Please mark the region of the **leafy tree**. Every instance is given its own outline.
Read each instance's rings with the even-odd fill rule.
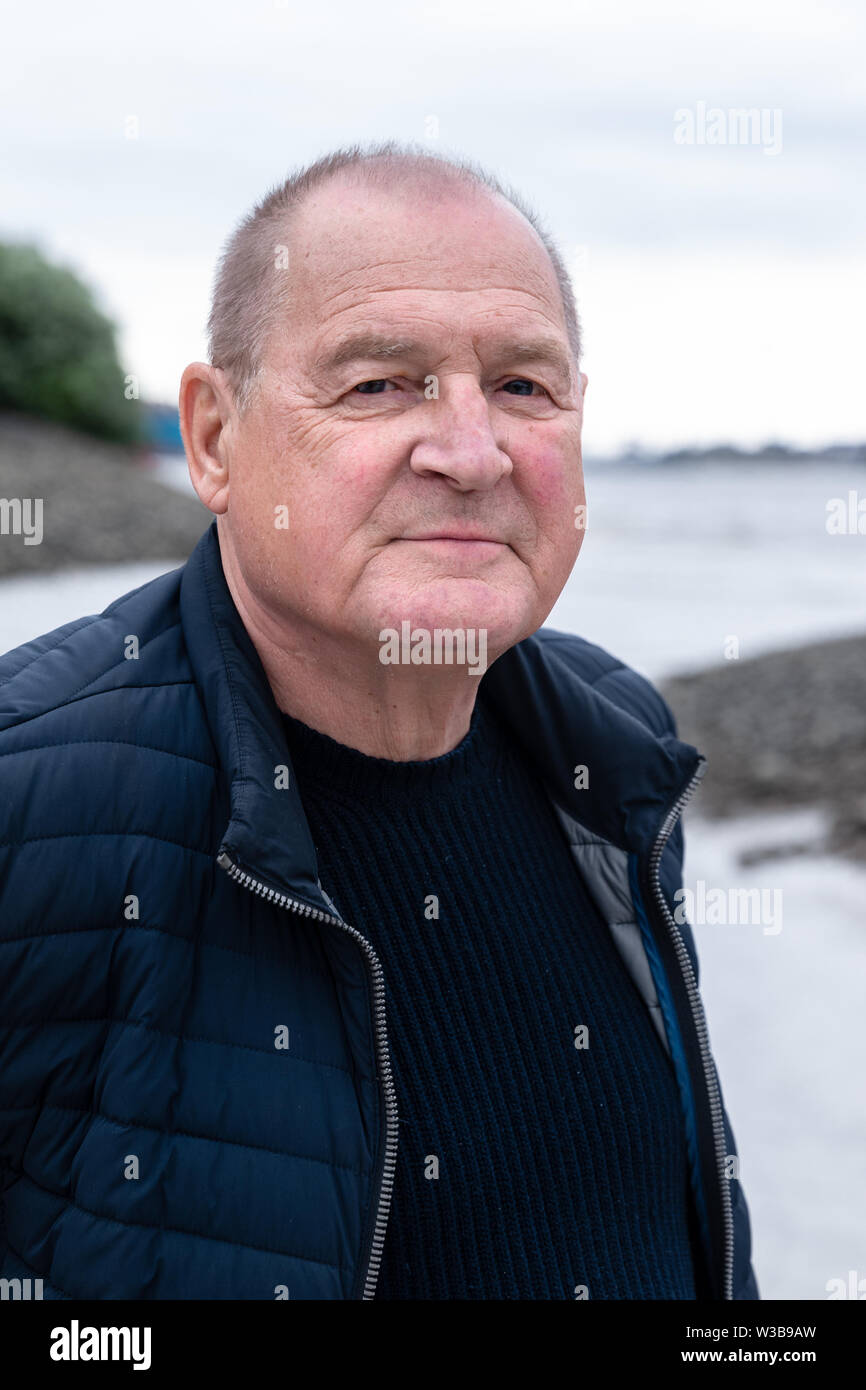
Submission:
[[[99,437],[132,443],[142,438],[141,414],[138,399],[126,399],[125,377],[117,355],[114,324],[99,311],[89,288],[70,270],[50,263],[35,246],[20,243],[0,244],[0,408],[54,420]]]

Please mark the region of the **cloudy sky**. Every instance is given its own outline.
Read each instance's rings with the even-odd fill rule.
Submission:
[[[209,289],[219,248],[245,209],[290,171],[340,144],[386,138],[417,141],[441,152],[469,154],[518,187],[542,215],[574,270],[585,340],[587,450],[604,454],[632,441],[652,448],[730,440],[749,446],[777,439],[800,445],[866,438],[863,326],[866,304],[864,71],[866,6],[844,0],[726,0],[726,4],[633,0],[449,0],[436,4],[335,0],[308,6],[293,0],[150,0],[145,7],[94,2],[22,4],[4,18],[0,237],[32,240],[85,275],[119,326],[125,366],[139,376],[144,395],[173,401],[185,362],[203,356]],[[760,113],[753,127],[729,115],[740,108]]]

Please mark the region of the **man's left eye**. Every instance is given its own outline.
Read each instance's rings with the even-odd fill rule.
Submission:
[[[527,395],[531,395],[536,383],[527,379],[518,378],[510,380],[504,384],[502,389],[506,390],[511,387],[524,388],[529,389],[519,389],[513,394]],[[539,386],[540,391],[545,389]]]
[[[364,394],[381,394],[380,388],[385,387],[388,383],[388,379],[374,379],[357,384],[353,389]]]

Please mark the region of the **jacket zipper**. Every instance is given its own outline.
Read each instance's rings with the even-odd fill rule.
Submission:
[[[340,918],[278,892],[241,870],[223,849],[216,860],[233,880],[268,901],[312,919],[330,922],[345,931],[358,942],[366,956],[372,981],[376,1048],[386,1111],[386,1146],[376,1217],[362,1299],[373,1300],[380,1269],[393,1189],[398,1139],[398,1113],[389,1056],[385,1014],[385,993],[382,967],[371,945],[363,935]],[[706,770],[706,759],[699,763],[691,780],[670,809],[660,829],[650,855],[649,866],[651,885],[671,937],[683,977],[696,1030],[710,1105],[725,1230],[724,1298],[732,1301],[733,1221],[728,1181],[724,1175],[726,1153],[720,1094],[712,1063],[704,1013],[691,964],[681,935],[662,892],[659,875],[661,858],[666,844],[687,803]]]
[[[670,809],[662,824],[650,855],[649,866],[651,885],[673,943],[685,984],[698,1040],[710,1106],[717,1164],[717,1178],[721,1193],[725,1240],[723,1276],[723,1295],[725,1300],[733,1300],[733,1220],[729,1182],[725,1175],[726,1149],[720,1091],[713,1067],[705,1017],[692,966],[682,936],[665,899],[660,882],[660,862],[666,844],[685,806],[706,770],[706,759],[701,759],[692,778]]]
[[[215,861],[235,881],[267,901],[306,917],[331,923],[341,928],[357,942],[365,953],[371,976],[376,1050],[380,1080],[385,1102],[386,1130],[385,1154],[378,1198],[375,1223],[369,1255],[362,1300],[373,1300],[380,1269],[393,1190],[398,1140],[398,1112],[389,1055],[385,1015],[385,987],[382,967],[370,943],[362,934],[339,917],[314,908],[264,884],[239,868],[223,848]]]

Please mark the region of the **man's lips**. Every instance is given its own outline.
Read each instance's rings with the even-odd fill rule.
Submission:
[[[414,536],[400,537],[396,539],[415,541],[442,541],[466,544],[474,543],[493,544],[507,544],[497,537],[478,532],[464,532],[456,531],[437,531]]]
[[[508,549],[507,543],[483,534],[438,532],[420,536],[399,537],[400,541],[421,546],[430,553],[430,559],[434,554],[440,556],[438,561],[460,567],[469,566],[472,571],[479,565],[483,565],[500,557],[502,552]]]

